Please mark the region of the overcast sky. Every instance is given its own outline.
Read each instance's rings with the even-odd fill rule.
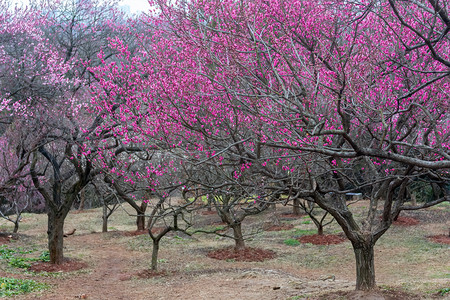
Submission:
[[[150,7],[148,1],[149,0],[121,0],[119,5],[123,7],[125,11],[127,6],[129,8],[129,12],[133,13],[142,12],[147,12]],[[31,1],[34,1],[32,0],[16,0],[12,2],[14,2],[23,4],[27,4]]]
[[[146,11],[150,8],[149,4],[147,0],[123,0],[119,3],[124,6],[128,6],[130,8],[130,12],[133,13],[139,12]]]

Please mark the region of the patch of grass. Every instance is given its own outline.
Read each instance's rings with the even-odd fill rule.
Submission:
[[[445,288],[441,289],[437,292],[442,296],[443,296],[449,293],[450,293],[450,287]]]
[[[39,257],[39,260],[43,262],[50,262],[50,255],[48,250],[46,250],[42,252]]]
[[[151,250],[152,248],[152,242],[151,238],[147,235],[140,235],[130,239],[127,243],[127,245],[130,250],[137,251],[148,252],[150,248]],[[162,241],[163,243],[164,241],[164,237]]]
[[[450,273],[448,273],[445,271],[443,272],[439,272],[435,273],[429,277],[432,277],[430,278],[445,279],[450,279]]]
[[[181,237],[181,236],[176,235],[172,237],[168,236],[167,235],[166,242],[171,243],[177,244],[177,245],[189,243],[192,240],[190,240],[186,238]]]
[[[9,259],[8,264],[10,266],[16,268],[27,269],[32,265],[28,262],[35,261],[32,259],[20,257],[13,257]]]
[[[310,220],[305,220],[300,223],[302,224],[310,224],[313,222]]]
[[[7,247],[6,245],[2,245],[1,247],[0,245],[0,259],[4,260],[8,260],[13,257],[14,257],[14,254],[16,251]]]
[[[8,263],[8,265],[14,268],[27,269],[31,266],[30,262],[41,261],[46,262],[50,261],[49,256],[49,252],[47,251],[42,252],[38,258],[30,257],[24,257],[24,255],[33,253],[37,249],[25,250],[21,248],[14,249],[10,248],[6,245],[2,245],[0,248],[0,258]]]
[[[300,245],[300,242],[298,240],[294,239],[287,239],[283,241],[284,244],[290,246],[296,246]]]
[[[0,277],[0,297],[5,297],[17,295],[31,292],[35,291],[39,291],[48,288],[48,285],[31,280],[27,280],[19,279],[12,278]]]

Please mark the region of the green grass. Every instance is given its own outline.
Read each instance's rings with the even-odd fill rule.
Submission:
[[[5,297],[23,294],[35,291],[39,291],[48,288],[48,285],[34,281],[34,280],[0,277],[0,297]]]
[[[283,241],[284,244],[290,246],[297,246],[301,244],[298,240],[294,239],[287,239]]]
[[[443,296],[449,293],[450,293],[450,287],[445,288],[441,289],[437,292],[442,296]]]
[[[49,255],[48,251],[45,251],[40,254],[39,257],[28,257],[24,255],[35,253],[37,249],[25,250],[22,248],[15,248],[17,249],[10,248],[6,245],[2,245],[0,248],[0,259],[8,263],[9,266],[14,268],[27,269],[31,266],[31,262],[40,261],[49,261]]]

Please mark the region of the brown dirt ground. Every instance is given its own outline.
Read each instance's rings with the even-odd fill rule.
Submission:
[[[8,233],[0,232],[0,245],[6,244],[10,243],[10,241],[18,238],[17,234]]]
[[[127,242],[140,237],[133,234],[124,237],[123,232],[130,229],[105,234],[97,233],[78,233],[65,239],[65,255],[88,265],[83,269],[68,273],[61,272],[50,276],[33,276],[18,272],[10,273],[0,269],[0,275],[19,278],[31,278],[35,280],[48,283],[52,288],[45,291],[16,297],[15,299],[97,299],[102,300],[139,299],[227,300],[242,299],[246,300],[303,299],[364,299],[370,300],[393,299],[449,299],[428,294],[425,298],[423,293],[418,295],[397,290],[382,290],[369,294],[354,291],[354,268],[351,263],[347,264],[316,268],[300,267],[286,260],[288,264],[282,266],[278,260],[289,254],[287,249],[299,249],[284,246],[281,241],[272,241],[271,235],[259,245],[274,250],[278,258],[261,262],[227,262],[209,258],[207,254],[217,247],[204,246],[199,249],[188,244],[178,247],[174,250],[162,247],[160,258],[168,260],[168,264],[160,266],[161,271],[155,273],[148,270],[151,253],[151,248],[145,248],[145,251],[130,248]],[[380,285],[399,286],[403,281],[397,278],[405,275],[392,273],[391,268],[401,271],[403,265],[393,266],[381,264],[385,259],[408,249],[399,247],[395,248],[381,245],[376,253],[377,279]],[[306,250],[315,247],[321,251],[317,256],[336,255],[334,251],[339,250],[338,260],[342,260],[346,258],[341,252],[349,248],[343,244],[334,246],[304,246]],[[427,261],[416,261],[417,269],[403,270],[409,274],[423,273],[423,263],[429,271],[443,262]],[[430,234],[442,234],[442,226],[436,228],[432,222],[423,222],[419,213],[404,215],[421,220],[420,226],[429,229]],[[32,227],[27,234],[36,234],[45,235],[45,228]],[[442,213],[441,223],[449,224],[448,213]],[[207,225],[215,222],[219,217],[210,215],[211,219],[204,220]],[[439,286],[450,286],[450,280],[440,279]],[[394,231],[406,230],[411,227],[398,226]],[[298,252],[299,257],[304,257],[304,253]]]
[[[341,280],[330,281],[326,280],[309,280],[280,270],[261,268],[249,268],[244,265],[236,265],[236,268],[225,268],[220,264],[214,264],[213,268],[205,270],[176,272],[168,272],[164,271],[154,274],[147,270],[138,270],[145,264],[141,261],[149,261],[149,255],[142,252],[132,251],[114,242],[114,238],[104,240],[101,234],[74,235],[66,240],[67,253],[76,245],[85,245],[88,254],[85,260],[88,265],[87,269],[63,275],[59,278],[46,277],[34,279],[51,284],[52,289],[40,293],[18,296],[17,299],[96,299],[101,300],[108,299],[182,299],[186,300],[213,299],[223,300],[238,299],[258,300],[263,299],[285,299],[296,296],[301,292],[309,293],[324,290],[349,289],[353,284],[351,281]],[[0,271],[1,276],[13,276]],[[12,275],[23,279],[24,275]]]
[[[10,238],[2,236],[0,236],[0,245],[6,244],[10,242]]]

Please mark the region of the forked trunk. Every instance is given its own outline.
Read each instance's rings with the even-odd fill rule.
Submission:
[[[376,289],[375,277],[374,258],[374,245],[370,243],[365,244],[356,246],[353,244],[356,261],[356,290],[371,290]]]
[[[320,235],[323,235],[323,226],[324,225],[320,224],[316,227],[318,227],[318,233],[316,234]]]
[[[243,236],[241,227],[241,223],[239,223],[231,225],[232,230],[233,228],[233,232],[235,243],[235,250],[237,251],[241,250],[245,248],[245,244]]]
[[[62,264],[64,259],[63,252],[63,242],[64,234],[63,230],[64,226],[64,217],[60,216],[54,216],[50,211],[48,214],[48,232],[47,230],[48,238],[48,245],[50,260],[50,264]]]

